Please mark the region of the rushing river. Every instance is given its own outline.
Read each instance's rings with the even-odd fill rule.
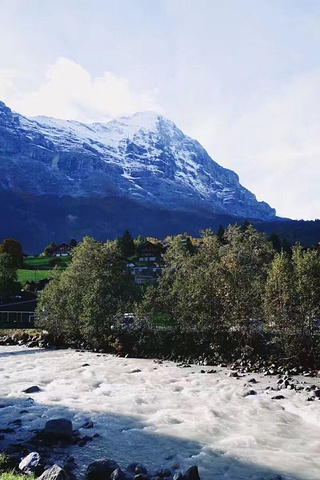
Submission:
[[[229,370],[217,367],[217,373],[199,373],[203,367],[180,368],[172,362],[159,363],[151,360],[119,358],[113,356],[78,352],[70,350],[51,351],[8,346],[0,348],[0,427],[5,428],[11,421],[21,418],[23,423],[10,438],[14,440],[26,438],[31,429],[42,428],[48,419],[63,417],[71,419],[75,428],[79,428],[90,418],[95,427],[81,434],[100,435],[84,447],[72,447],[72,454],[83,470],[86,465],[97,458],[114,458],[122,467],[133,461],[141,461],[150,468],[179,465],[184,469],[197,463],[202,480],[268,480],[280,473],[285,479],[306,480],[320,480],[320,401],[307,401],[308,393],[304,391],[284,390],[280,392],[287,398],[280,400],[271,399],[277,393],[265,387],[275,387],[277,378],[249,374],[237,379],[228,376]],[[29,396],[22,391],[33,385],[39,386],[42,390]],[[244,386],[252,376],[259,383],[249,386]],[[245,396],[252,387],[258,395]],[[319,384],[319,380],[302,378],[301,380]],[[28,411],[22,417],[20,412],[24,409]]]

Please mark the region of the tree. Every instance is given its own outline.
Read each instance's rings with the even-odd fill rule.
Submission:
[[[233,329],[238,330],[241,335],[239,339],[247,342],[251,335],[252,330],[263,323],[263,292],[268,270],[275,253],[270,243],[266,240],[265,235],[257,232],[250,224],[244,231],[242,227],[236,226],[229,226],[225,233],[226,245],[221,246],[219,253],[220,261],[218,266],[217,279],[222,306],[222,322]]]
[[[128,230],[126,230],[123,235],[123,236],[118,239],[117,244],[122,256],[126,258],[133,256],[135,253],[135,244],[133,239],[131,235]]]
[[[142,245],[146,240],[146,238],[141,235],[138,235],[134,241],[136,249],[138,249],[140,245]]]
[[[282,252],[275,256],[268,274],[265,290],[264,306],[267,326],[277,335],[281,346],[289,357],[293,356],[312,363],[318,356],[317,347],[319,336],[314,334],[317,328],[316,322],[320,315],[320,253],[311,249],[303,250],[301,246],[297,245],[292,248],[292,257]]]
[[[204,231],[202,235],[202,239],[196,252],[190,252],[187,242],[182,242],[179,235],[173,238],[164,257],[166,266],[156,286],[149,287],[144,294],[141,309],[151,320],[157,317],[161,317],[184,330],[193,328],[217,330],[220,326],[220,305],[217,293],[217,285],[214,279],[217,259],[220,246],[216,236],[210,231]]]
[[[243,224],[240,228],[240,230],[244,233],[249,227],[251,225],[249,221],[247,220],[245,220]]]
[[[6,253],[0,254],[0,302],[6,301],[15,291],[17,286],[17,274],[15,266],[12,263],[12,257]]]
[[[69,243],[70,246],[72,247],[76,247],[78,243],[76,239],[72,238]]]
[[[58,247],[58,245],[54,242],[52,242],[48,244],[45,248],[43,252],[44,255],[50,255],[50,254],[54,249]]]
[[[314,334],[315,319],[320,317],[320,255],[318,251],[310,249],[305,250],[299,245],[295,245],[292,250],[292,260],[296,286],[296,296],[298,300],[298,307],[299,321],[301,334],[305,334],[311,336]]]
[[[137,288],[131,276],[126,273],[125,261],[120,258],[117,242],[108,242],[102,244],[86,236],[73,250],[72,260],[66,270],[57,273],[44,290],[39,300],[37,311],[37,316],[41,326],[59,332],[66,340],[85,340],[90,346],[97,346],[103,344],[105,337],[109,332],[117,316],[132,309],[132,304],[137,298]]]
[[[18,268],[22,263],[23,259],[23,255],[22,248],[21,244],[16,240],[8,238],[4,239],[0,245],[0,255],[4,253],[10,255],[11,259],[12,265]]]
[[[279,237],[276,233],[271,233],[268,238],[268,241],[272,243],[274,249],[279,253],[281,252],[282,246],[281,241]]]
[[[286,238],[283,238],[282,243],[282,248],[284,252],[291,256],[292,254],[292,249],[289,243]]]
[[[217,231],[217,236],[220,242],[223,244],[225,243],[224,240],[225,229],[224,229],[222,225],[220,225]]]
[[[62,277],[63,271],[56,266],[51,273],[51,279],[39,296],[36,312],[36,324],[41,327],[46,329],[53,337],[57,342],[61,339],[67,340],[79,338],[79,331],[76,324],[71,324],[68,309],[68,296],[66,288],[68,286]]]
[[[269,329],[278,331],[286,336],[289,332],[293,333],[298,326],[297,309],[297,301],[295,287],[294,269],[291,261],[286,253],[282,252],[277,254],[274,258],[267,276],[264,295],[264,309],[266,317],[266,324]]]

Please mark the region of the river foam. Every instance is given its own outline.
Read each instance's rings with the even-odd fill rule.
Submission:
[[[283,390],[284,400],[273,400],[274,390],[265,390],[267,386],[275,387],[277,379],[250,374],[237,379],[228,376],[228,369],[221,368],[214,374],[200,374],[201,367],[179,368],[172,362],[157,363],[151,360],[120,358],[113,356],[67,350],[52,351],[9,346],[0,348],[0,428],[7,426],[13,419],[22,418],[22,425],[11,438],[26,438],[32,429],[41,428],[48,419],[63,416],[72,420],[75,428],[79,428],[82,434],[100,434],[83,448],[73,447],[72,454],[82,469],[93,460],[103,457],[113,458],[123,466],[134,461],[141,461],[151,468],[178,464],[184,469],[193,464],[198,464],[202,480],[257,480],[274,478],[275,474],[282,474],[284,479],[305,480],[320,480],[320,401],[308,402],[306,391]],[[27,396],[22,390],[37,384],[42,391]],[[92,419],[94,426],[90,432],[80,429],[87,419]],[[245,385],[252,376],[259,382],[251,387]],[[258,395],[245,396],[252,387]],[[23,408],[29,411],[21,417],[20,412]]]

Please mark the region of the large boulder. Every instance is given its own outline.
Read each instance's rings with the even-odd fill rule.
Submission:
[[[50,468],[48,469],[39,477],[39,480],[69,480],[69,476],[66,473],[59,465],[55,464]]]
[[[48,421],[45,425],[43,432],[46,436],[54,438],[63,439],[67,439],[71,438],[73,429],[72,422],[69,420],[64,418],[61,418],[57,419],[53,419]]]
[[[120,469],[119,465],[112,459],[99,459],[89,465],[86,470],[86,480],[107,480],[110,476],[115,470]]]

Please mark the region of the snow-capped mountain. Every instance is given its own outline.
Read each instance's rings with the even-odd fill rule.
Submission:
[[[53,195],[57,197],[119,197],[134,200],[144,205],[199,214],[226,214],[246,218],[273,219],[276,211],[264,202],[258,202],[253,194],[240,185],[238,176],[232,171],[218,165],[197,141],[187,136],[171,121],[155,113],[138,113],[129,118],[122,118],[105,123],[86,124],[74,121],[66,121],[45,117],[27,118],[12,111],[0,101],[0,188],[36,195]]]

